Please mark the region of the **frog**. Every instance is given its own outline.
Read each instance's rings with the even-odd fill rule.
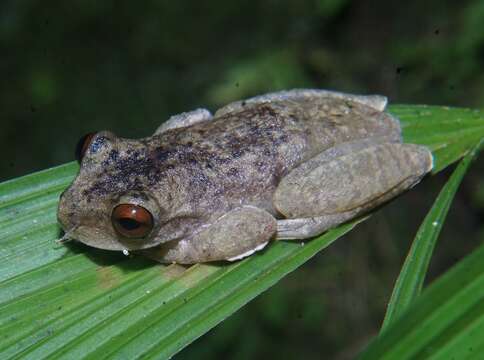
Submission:
[[[433,167],[432,153],[423,145],[403,143],[400,120],[387,111],[387,97],[379,95],[359,95],[319,89],[295,89],[270,93],[230,103],[213,113],[203,108],[175,115],[163,122],[151,136],[139,139],[122,138],[109,131],[92,133],[82,139],[77,148],[80,170],[70,186],[61,194],[58,209],[58,220],[65,233],[64,239],[73,239],[95,248],[139,254],[163,263],[191,264],[218,261],[237,261],[260,251],[273,241],[311,239],[345,222],[364,215],[417,184]]]

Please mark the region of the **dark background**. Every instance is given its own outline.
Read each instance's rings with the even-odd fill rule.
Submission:
[[[80,1],[1,0],[0,9],[0,154],[0,181],[5,180],[73,160],[73,149],[80,136],[89,131],[109,129],[124,137],[149,136],[159,124],[173,114],[203,106],[213,110],[230,101],[270,91],[300,87],[323,88],[358,93],[377,93],[387,95],[392,103],[422,103],[481,108],[484,100],[484,2],[479,0],[459,1],[382,1],[317,0],[183,1]],[[282,358],[351,358],[379,328],[392,287],[412,238],[449,172],[425,180],[415,189],[385,207],[365,223],[245,307],[178,355],[179,359],[227,357],[234,359],[277,357]],[[483,166],[477,161],[464,182],[454,203],[431,264],[430,281],[474,248],[483,239],[484,187]]]

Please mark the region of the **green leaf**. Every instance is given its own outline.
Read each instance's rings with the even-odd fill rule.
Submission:
[[[472,161],[476,158],[480,145],[480,143],[462,159],[450,178],[441,191],[430,211],[418,231],[395,285],[386,313],[382,328],[382,332],[406,310],[410,303],[414,301],[421,292],[427,271],[436,241],[444,223],[449,209],[456,192]]]
[[[476,144],[480,142],[484,135],[484,115],[482,111],[473,109],[458,108],[431,106],[418,106],[396,105],[390,107],[390,111],[398,117],[401,121],[404,138],[405,142],[426,145],[431,149],[434,155],[435,165],[432,173],[437,173],[446,167],[459,159]]]
[[[60,357],[77,358],[80,354],[93,358],[113,358],[164,357],[171,356],[225,318],[355,226],[357,222],[346,224],[302,245],[298,242],[277,242],[261,253],[234,264],[197,265],[187,268],[177,265],[164,266],[139,258],[128,258],[116,253],[106,252],[74,244],[59,246],[53,242],[60,236],[55,214],[59,193],[73,180],[78,165],[68,164],[0,184],[0,358],[5,359],[21,357],[35,358]],[[457,160],[484,136],[484,115],[475,110],[420,106],[395,106],[390,110],[401,118],[406,141],[430,145],[434,151],[437,171]]]
[[[405,313],[389,325],[386,331],[376,338],[358,358],[362,360],[367,359],[375,360],[394,359],[481,359],[484,351],[484,244],[477,249],[436,281],[428,288],[424,290],[421,296],[409,307]]]

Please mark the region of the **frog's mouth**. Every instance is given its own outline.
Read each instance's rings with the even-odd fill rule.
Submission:
[[[64,228],[65,234],[59,239],[55,241],[61,245],[71,241],[76,241],[95,248],[114,251],[134,250],[138,250],[154,246],[152,244],[148,244],[142,241],[121,241],[116,237],[107,236],[103,230],[92,226],[80,225],[74,225],[68,229]]]
[[[94,226],[87,226],[74,223],[72,224],[66,224],[60,216],[59,218],[59,222],[64,231],[64,235],[56,241],[59,244],[64,244],[68,242],[75,241],[80,242],[92,247],[109,250],[123,250],[125,247],[118,243],[117,239],[112,239],[104,235],[101,229],[98,229]]]
[[[80,218],[76,216],[70,217],[65,215],[64,211],[59,211],[58,221],[64,231],[64,235],[55,241],[60,244],[64,244],[71,241],[76,241],[95,248],[114,251],[137,250],[145,249],[159,245],[155,235],[154,234],[145,238],[133,239],[124,238],[117,235],[111,224],[98,217]]]
[[[64,235],[60,238],[56,240],[56,243],[60,244],[64,244],[76,239],[73,237],[73,233],[77,230],[78,226],[79,225],[75,225],[75,226],[68,230],[64,230]]]

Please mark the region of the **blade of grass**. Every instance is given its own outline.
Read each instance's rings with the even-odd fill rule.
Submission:
[[[358,360],[383,360],[437,359],[441,360],[456,359],[482,359],[482,350],[484,346],[484,338],[483,334],[484,324],[484,245],[481,246],[458,263],[424,290],[421,295],[410,305],[404,315],[392,322],[384,332],[374,338],[367,348],[359,355]]]
[[[395,284],[383,323],[381,331],[385,331],[388,326],[400,316],[417,297],[421,292],[430,261],[436,242],[446,218],[449,209],[456,192],[471,163],[477,156],[481,142],[462,159],[445,185],[442,189],[428,214],[419,229],[399,275]]]

